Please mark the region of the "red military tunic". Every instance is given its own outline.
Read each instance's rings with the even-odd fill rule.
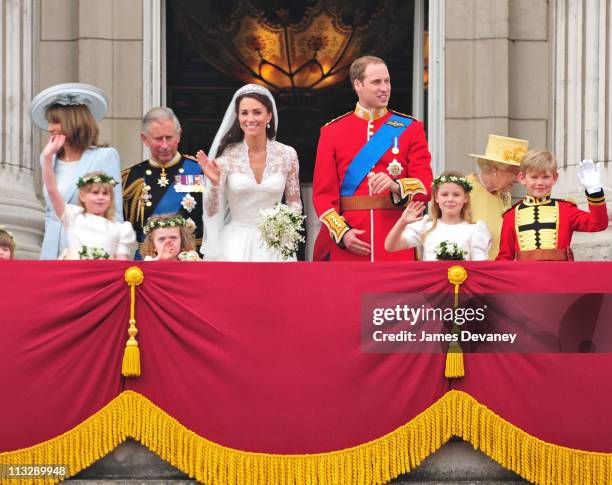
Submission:
[[[538,198],[527,196],[504,214],[500,242],[500,249],[496,260],[533,259],[556,259],[547,257],[540,257],[538,253],[532,253],[533,257],[528,252],[536,250],[562,249],[566,251],[568,259],[572,259],[570,248],[573,231],[596,232],[605,230],[608,226],[608,217],[603,191],[588,195],[589,212],[578,209],[575,204],[567,201],[554,199],[547,197]]]
[[[340,190],[344,175],[352,160],[373,135],[393,114],[385,109],[371,113],[357,105],[356,110],[332,121],[322,128],[319,141],[313,183],[313,201],[316,212],[323,223],[315,244],[314,260],[357,261],[411,260],[415,258],[413,248],[389,254],[384,248],[384,240],[402,212],[403,204],[393,209],[349,210],[340,211]],[[370,172],[388,172],[389,164],[396,159],[402,169],[392,177],[400,183],[403,203],[410,199],[417,193],[415,200],[427,201],[430,196],[433,177],[430,164],[431,159],[422,123],[414,119],[398,138],[399,154],[393,154],[390,146]],[[365,230],[358,238],[371,244],[372,256],[359,256],[339,246],[340,239],[351,228]],[[368,180],[366,176],[353,195],[358,196],[369,196]],[[391,192],[387,191],[380,196],[391,198]]]

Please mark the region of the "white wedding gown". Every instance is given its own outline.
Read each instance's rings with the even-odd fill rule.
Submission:
[[[301,212],[302,207],[300,195],[298,154],[293,148],[275,141],[268,140],[266,164],[261,182],[257,183],[249,162],[248,147],[244,142],[229,145],[216,160],[221,166],[221,179],[218,187],[214,187],[208,182],[205,197],[204,225],[205,229],[205,242],[203,246],[204,260],[248,262],[270,262],[283,261],[279,253],[268,248],[262,240],[256,224],[262,210],[271,208],[285,196],[285,204],[294,211]]]

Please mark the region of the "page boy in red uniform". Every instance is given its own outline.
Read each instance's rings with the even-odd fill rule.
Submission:
[[[580,163],[577,175],[580,183],[585,187],[589,212],[578,209],[575,204],[562,200],[550,198],[551,189],[558,179],[557,164],[553,154],[544,150],[535,150],[527,153],[520,167],[519,180],[527,189],[527,196],[505,213],[501,233],[500,250],[496,260],[574,260],[570,247],[573,231],[590,232],[604,231],[608,226],[608,218],[599,168],[592,160],[585,160]]]

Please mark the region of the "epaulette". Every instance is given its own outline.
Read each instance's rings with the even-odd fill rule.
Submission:
[[[397,111],[392,109],[388,109],[388,111],[401,116],[413,119],[414,120],[419,121],[421,121],[414,117],[414,116],[403,113]]]
[[[122,170],[121,169],[121,174],[122,184],[124,187],[126,183],[128,178],[131,171],[131,168],[127,168]]]
[[[522,198],[521,200],[520,200],[513,204],[510,208],[505,211],[504,211],[502,215],[504,215],[509,212],[515,209],[523,200]]]
[[[324,126],[327,126],[353,113],[353,111],[350,111],[338,117],[333,119],[325,124]]]
[[[183,157],[194,161],[197,162],[199,161],[195,158],[195,157],[191,155],[187,155],[183,154]]]
[[[148,162],[148,160],[143,160],[145,161],[138,162],[133,164],[128,167],[121,170],[122,174],[124,172],[130,173],[128,172],[137,167],[145,162]]]

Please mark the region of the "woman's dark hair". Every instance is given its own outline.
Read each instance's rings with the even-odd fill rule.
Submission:
[[[254,92],[250,92],[239,96],[236,99],[234,109],[235,109],[236,119],[230,128],[221,140],[216,156],[219,157],[228,145],[242,141],[244,137],[244,133],[240,127],[239,116],[239,106],[242,99],[247,98],[251,98],[261,102],[272,115],[269,125],[266,129],[266,134],[268,139],[273,139],[276,134],[274,112],[271,100],[266,96],[262,94]]]

